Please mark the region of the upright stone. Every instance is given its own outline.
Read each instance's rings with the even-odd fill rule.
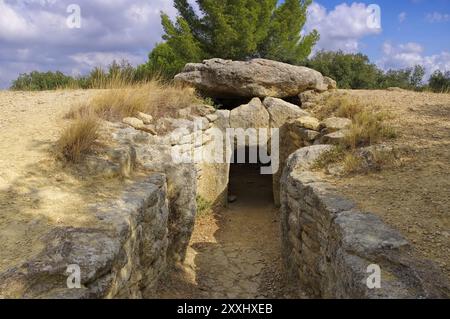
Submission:
[[[270,115],[271,127],[274,128],[280,128],[290,120],[298,118],[305,116],[311,116],[309,113],[303,110],[298,106],[287,102],[281,99],[269,97],[264,99],[263,105],[267,108]]]

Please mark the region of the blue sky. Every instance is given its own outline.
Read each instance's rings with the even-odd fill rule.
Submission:
[[[423,47],[425,55],[439,54],[444,51],[450,51],[450,0],[381,0],[379,1],[356,1],[367,5],[374,4],[380,5],[381,11],[381,19],[382,33],[376,36],[371,36],[361,39],[362,45],[361,50],[375,60],[381,58],[383,54],[381,49],[384,42],[389,41],[395,44],[408,43],[414,42],[419,44]],[[331,10],[344,2],[341,0],[322,0],[316,2]],[[353,2],[345,2],[349,4]]]
[[[170,0],[0,0],[0,88],[6,88],[18,74],[35,70],[43,71],[52,70],[59,70],[72,75],[84,74],[97,65],[105,66],[115,59],[125,58],[135,65],[145,62],[148,53],[161,38],[162,30],[160,25],[159,12],[163,10],[173,17],[175,13]],[[409,67],[419,63],[425,66],[428,74],[437,69],[445,71],[450,69],[450,0],[394,0],[367,1],[317,0],[310,8],[308,21],[305,31],[317,28],[321,34],[321,40],[315,49],[335,50],[340,49],[347,52],[362,52],[368,55],[372,61],[384,69]],[[67,27],[67,7],[71,4],[78,4],[81,10],[81,28],[72,29]],[[375,28],[366,22],[374,15],[366,9],[372,4],[378,5],[381,10],[381,29]]]

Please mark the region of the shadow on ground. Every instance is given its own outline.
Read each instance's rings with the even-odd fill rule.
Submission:
[[[260,165],[246,165],[236,164],[232,166],[230,178],[230,193],[236,196],[237,200],[211,218],[211,223],[205,222],[197,223],[188,253],[184,269],[176,271],[163,280],[156,298],[265,298],[300,298],[304,297],[296,288],[291,286],[284,277],[281,256],[280,222],[279,213],[273,202],[272,185],[272,176],[260,174]]]

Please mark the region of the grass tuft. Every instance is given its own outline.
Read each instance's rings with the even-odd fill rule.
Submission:
[[[343,141],[343,147],[352,150],[361,147],[373,145],[388,139],[394,139],[397,135],[394,129],[386,123],[386,116],[381,113],[372,112],[367,110],[364,110],[354,114],[353,122],[348,131],[348,133]]]
[[[359,99],[351,97],[346,94],[341,94],[337,95],[336,94],[332,95],[328,95],[322,102],[321,106],[317,109],[315,113],[319,118],[324,119],[332,116],[343,117],[351,119],[356,118],[354,117],[365,109],[365,108]]]
[[[82,159],[84,155],[90,152],[99,136],[99,119],[93,114],[89,115],[85,114],[81,117],[77,117],[73,123],[63,131],[57,145],[59,152],[66,161],[76,163]]]

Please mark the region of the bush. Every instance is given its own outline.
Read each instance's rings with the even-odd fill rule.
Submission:
[[[88,75],[80,77],[73,77],[65,75],[61,71],[43,73],[35,71],[28,74],[22,74],[12,83],[11,90],[36,91],[62,89],[97,89],[120,88],[138,83],[143,83],[149,81],[154,78],[159,76],[159,72],[149,68],[144,64],[135,68],[125,60],[119,62],[113,61],[105,70],[100,67],[94,68]]]
[[[417,65],[413,68],[409,68],[397,70],[389,70],[384,72],[371,62],[367,56],[360,53],[356,54],[347,54],[341,51],[334,52],[330,51],[321,51],[306,62],[306,66],[310,67],[336,80],[339,88],[344,89],[385,89],[391,87],[396,87],[413,90],[421,90],[423,87],[423,78],[425,74],[425,70],[423,66]]]
[[[53,90],[57,89],[76,85],[76,80],[69,76],[67,76],[62,73],[58,71],[54,72],[40,72],[34,71],[28,74],[21,74],[12,84],[11,89],[14,90],[30,91],[49,90]]]
[[[320,51],[313,58],[307,61],[306,66],[314,69],[320,72],[324,75],[332,78],[336,80],[339,88],[346,89],[373,89],[378,87],[378,82],[382,72],[375,65],[371,63],[368,57],[362,54],[346,54],[341,51],[334,52],[328,51]]]
[[[445,73],[444,73],[438,70],[434,72],[430,78],[429,83],[429,87],[433,92],[440,93],[446,93],[450,92],[450,70]]]
[[[380,79],[380,88],[385,89],[391,87],[398,87],[404,89],[414,90],[418,91],[423,88],[423,78],[425,74],[425,70],[423,66],[417,65],[413,68],[411,68],[396,70],[390,70],[385,73]]]

